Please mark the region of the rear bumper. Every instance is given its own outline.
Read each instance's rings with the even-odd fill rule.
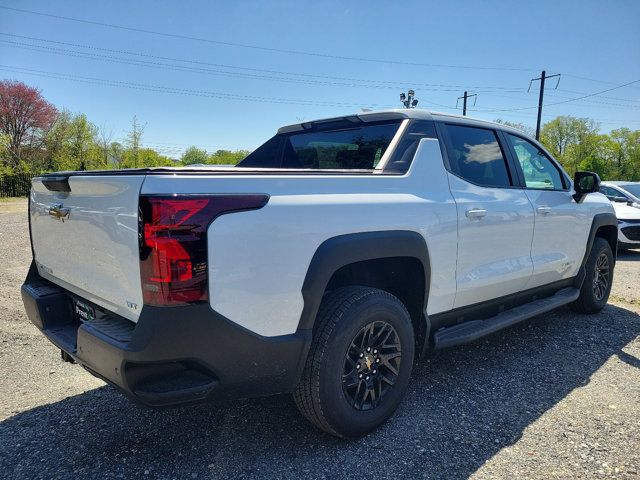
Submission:
[[[137,324],[103,311],[100,318],[84,324],[76,320],[73,309],[73,294],[41,278],[32,268],[22,288],[22,296],[27,315],[49,340],[90,372],[113,385],[138,402],[150,406],[167,406],[198,402],[216,398],[231,398],[267,395],[293,391],[301,373],[310,342],[310,331],[302,331],[279,337],[261,337],[240,327],[211,309],[208,304],[164,308],[144,306]]]

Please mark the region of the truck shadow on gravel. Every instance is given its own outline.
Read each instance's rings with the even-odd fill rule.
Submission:
[[[302,477],[361,478],[369,471],[376,479],[405,477],[466,478],[504,447],[518,441],[524,429],[577,388],[588,384],[592,375],[613,355],[636,367],[638,360],[621,350],[640,334],[640,317],[632,312],[611,304],[597,316],[577,316],[565,308],[504,331],[470,345],[434,353],[416,365],[407,396],[396,415],[385,426],[364,439],[351,443],[332,438],[314,429],[299,416],[289,395],[169,410],[149,410],[136,407],[108,386],[15,415],[0,424],[0,476],[18,478],[128,478],[136,476],[147,478],[298,478]]]
[[[631,250],[619,251],[617,255],[618,260],[634,262],[636,262],[640,261],[640,250],[635,249],[637,250]]]

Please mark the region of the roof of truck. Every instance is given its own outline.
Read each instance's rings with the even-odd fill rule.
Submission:
[[[370,111],[364,111],[356,114],[308,121],[287,125],[278,129],[278,133],[286,133],[304,130],[314,125],[329,123],[342,120],[351,120],[355,122],[361,121],[366,122],[403,119],[440,120],[452,119],[458,122],[468,123],[470,125],[490,125],[522,134],[523,132],[503,124],[498,123],[455,114],[443,113],[424,109],[413,108],[409,109],[393,109]]]

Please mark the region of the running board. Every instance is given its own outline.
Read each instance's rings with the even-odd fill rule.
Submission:
[[[438,330],[434,335],[434,348],[439,349],[467,343],[540,314],[545,313],[574,301],[579,297],[580,290],[575,288],[564,288],[552,296],[534,301],[505,311],[485,320],[472,320],[453,326]]]

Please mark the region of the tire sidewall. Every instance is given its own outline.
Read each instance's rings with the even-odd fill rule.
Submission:
[[[346,437],[358,437],[377,427],[393,414],[401,400],[407,387],[413,364],[415,350],[413,328],[408,313],[400,301],[385,292],[380,291],[365,297],[349,308],[332,333],[324,351],[319,372],[320,392],[320,402],[325,416],[334,429],[340,434]],[[390,390],[382,397],[378,406],[372,410],[358,411],[350,405],[343,391],[342,382],[345,355],[352,341],[364,326],[376,320],[383,320],[392,325],[398,336],[402,353],[399,372],[396,382]]]
[[[598,311],[606,305],[612,288],[615,262],[612,250],[608,242],[604,239],[598,237],[595,240],[590,257],[587,263],[587,276],[585,279],[583,294],[586,294],[587,305],[591,310]],[[597,260],[602,253],[606,253],[609,263],[609,282],[606,293],[601,300],[596,299],[593,289],[593,282],[595,274]]]

